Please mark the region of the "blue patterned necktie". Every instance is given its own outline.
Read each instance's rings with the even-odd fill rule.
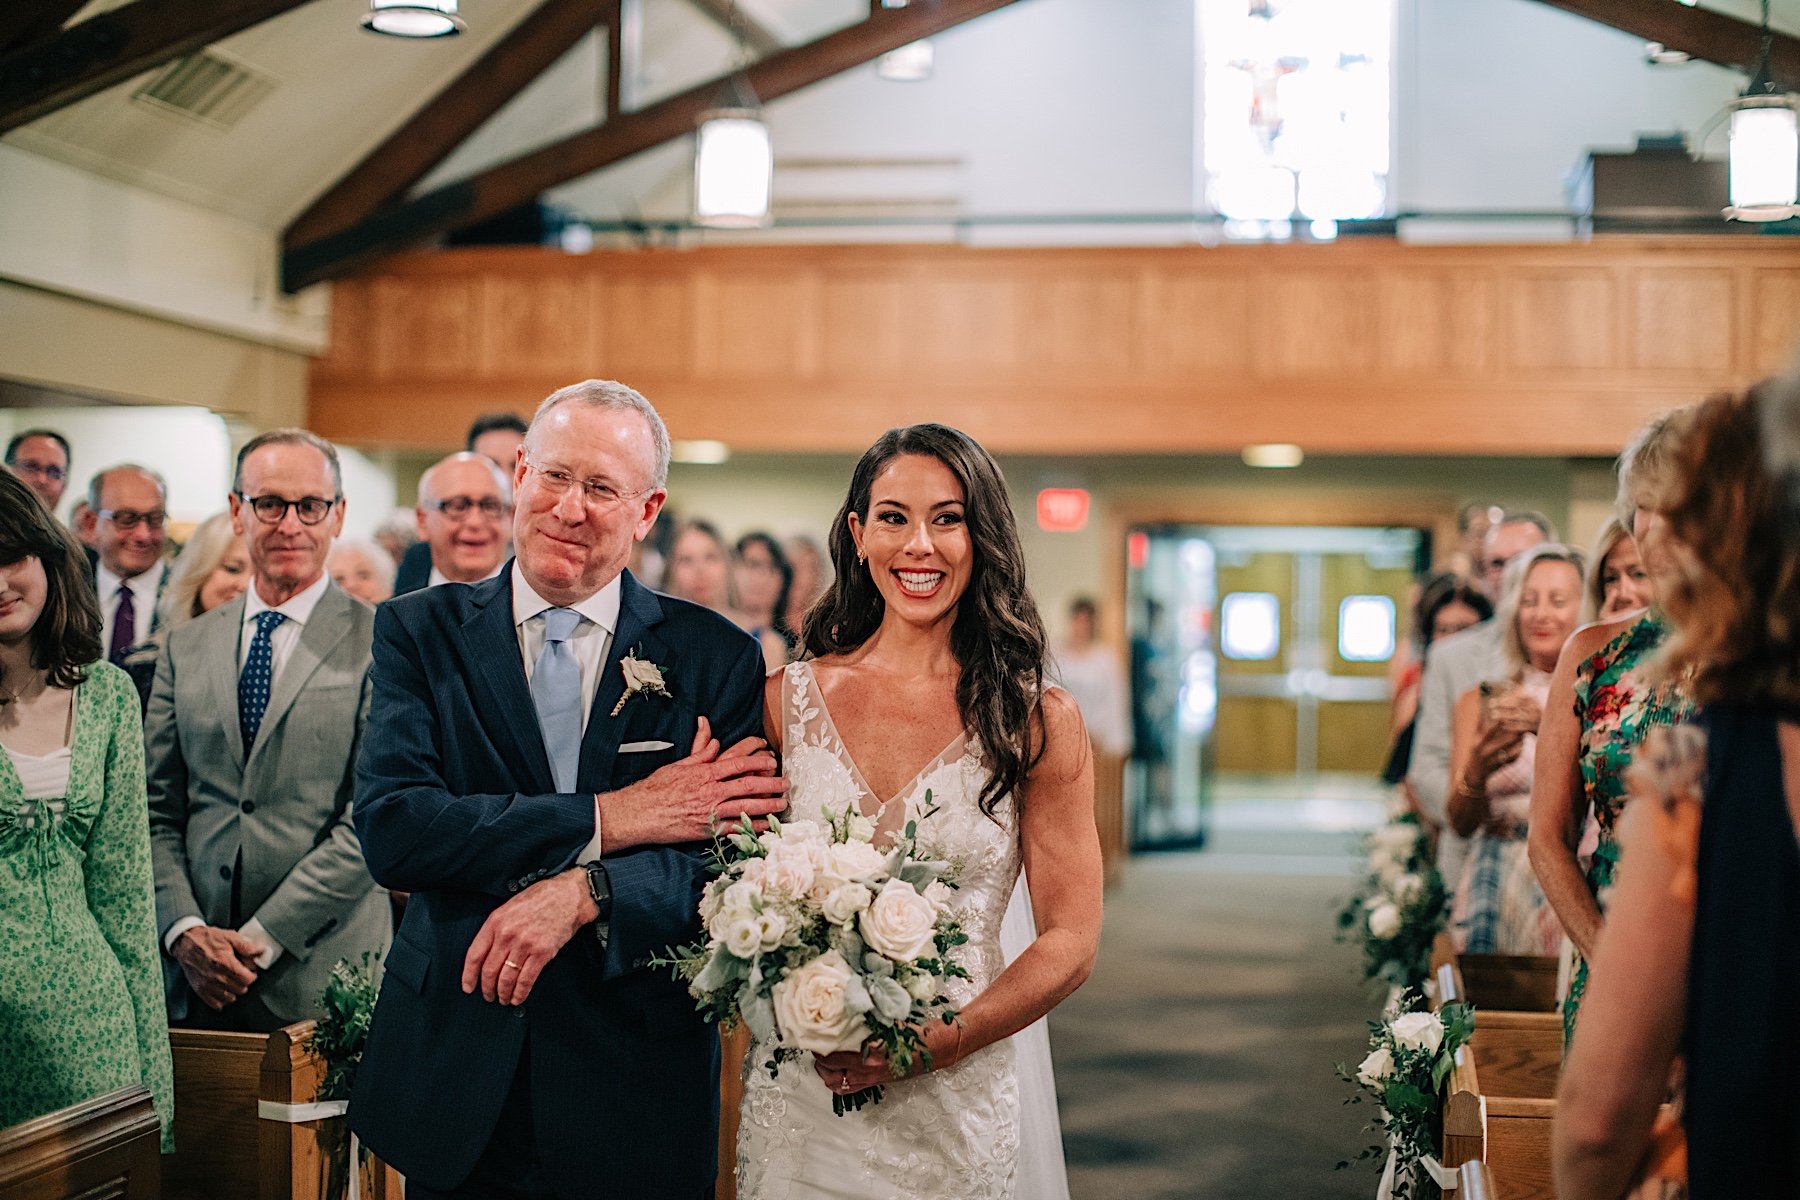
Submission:
[[[580,668],[568,640],[582,618],[575,610],[564,608],[550,608],[543,613],[545,640],[534,666],[530,688],[556,789],[562,793],[574,792],[582,736],[582,704]]]
[[[287,617],[271,609],[257,614],[256,627],[245,663],[241,671],[238,686],[239,721],[244,751],[247,757],[258,733],[269,701],[272,682],[272,633]]]

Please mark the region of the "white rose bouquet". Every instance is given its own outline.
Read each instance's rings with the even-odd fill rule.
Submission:
[[[1365,977],[1401,988],[1420,988],[1428,977],[1433,941],[1448,921],[1449,897],[1435,865],[1429,836],[1411,813],[1396,816],[1367,838],[1368,868],[1356,893],[1339,909],[1339,939],[1363,945]]]
[[[930,1059],[921,1030],[930,1021],[954,1022],[958,1015],[942,992],[945,979],[969,977],[951,953],[967,940],[950,908],[955,882],[945,878],[949,864],[920,856],[914,820],[887,851],[874,847],[872,823],[856,812],[826,809],[815,820],[770,821],[768,832],[758,835],[746,820],[714,846],[719,875],[704,889],[699,910],[706,936],[657,961],[675,968],[709,1021],[747,1025],[758,1039],[778,1047],[768,1064],[772,1074],[805,1052],[822,1055],[877,1045],[898,1074],[910,1071],[916,1059],[929,1069]],[[838,1116],[882,1099],[880,1086],[832,1098]],[[926,791],[924,817],[932,813],[931,793]]]
[[[1359,1089],[1349,1102],[1374,1101],[1382,1109],[1366,1128],[1384,1134],[1388,1144],[1371,1146],[1359,1153],[1354,1161],[1380,1161],[1393,1158],[1393,1200],[1427,1200],[1440,1194],[1440,1180],[1449,1177],[1440,1164],[1444,1092],[1458,1050],[1474,1034],[1474,1009],[1464,1004],[1446,1004],[1435,1013],[1421,1010],[1419,993],[1406,990],[1383,1020],[1370,1022],[1370,1052],[1353,1073],[1339,1063],[1336,1073]]]

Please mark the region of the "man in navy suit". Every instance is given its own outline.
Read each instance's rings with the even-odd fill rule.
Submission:
[[[760,739],[763,668],[758,644],[711,611],[648,591],[623,570],[632,546],[647,534],[663,502],[670,441],[660,417],[640,394],[618,383],[591,381],[554,392],[538,410],[515,464],[514,560],[492,580],[420,590],[382,605],[375,618],[372,710],[357,773],[355,823],[374,878],[412,896],[394,943],[350,1107],[350,1124],[373,1150],[407,1176],[409,1197],[699,1200],[714,1190],[719,1062],[717,1038],[669,970],[650,967],[652,957],[695,936],[712,826],[779,811],[785,804],[773,757]]]

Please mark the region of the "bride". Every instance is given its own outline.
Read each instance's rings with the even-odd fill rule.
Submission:
[[[957,915],[969,941],[956,952],[971,978],[946,985],[961,1018],[923,1031],[932,1066],[898,1079],[878,1050],[827,1055],[768,1076],[769,1045],[754,1044],[748,1057],[737,1166],[743,1200],[1040,1200],[1037,1179],[1053,1176],[1064,1187],[1045,1042],[1014,1038],[1082,984],[1094,961],[1101,925],[1102,865],[1093,812],[1093,772],[1088,740],[1071,697],[1043,684],[1045,635],[1026,587],[1023,552],[999,467],[977,442],[952,428],[928,423],[888,432],[859,461],[829,543],[837,581],[807,616],[804,660],[770,676],[765,694],[765,728],[782,756],[792,812],[815,817],[820,806],[854,803],[875,826],[878,846],[916,819],[920,846],[954,864]],[[1003,956],[1000,928],[1022,867],[1039,935],[1008,965]],[[832,1114],[832,1092],[846,1093],[885,1084],[885,1099],[839,1118]],[[1034,1050],[1045,1062],[1019,1063]]]

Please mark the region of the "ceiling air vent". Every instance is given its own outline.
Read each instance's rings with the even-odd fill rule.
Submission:
[[[218,130],[229,129],[274,89],[275,80],[209,49],[173,62],[133,95],[133,100],[156,110]]]

